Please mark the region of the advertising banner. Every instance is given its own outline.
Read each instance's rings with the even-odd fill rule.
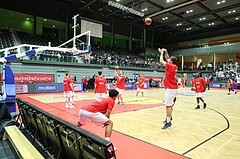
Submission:
[[[15,82],[20,83],[50,83],[54,82],[54,75],[52,74],[14,74],[14,76]]]
[[[125,89],[133,89],[133,84],[131,83],[125,83]]]
[[[40,92],[38,93],[43,92],[59,92],[58,89],[58,84],[37,84],[36,87],[36,92]]]
[[[221,88],[221,83],[210,83],[210,87],[213,88]]]
[[[28,93],[28,86],[26,85],[15,85],[16,94],[17,93]]]
[[[163,77],[159,76],[144,76],[145,78],[145,82],[149,82],[150,78],[151,79],[155,82],[161,82],[163,79]]]
[[[114,84],[110,83],[107,83],[107,89],[110,90],[111,89],[115,89],[116,88]]]
[[[83,89],[82,84],[74,84],[74,91],[80,92],[84,90]]]

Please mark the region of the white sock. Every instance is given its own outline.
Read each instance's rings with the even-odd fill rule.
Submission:
[[[167,117],[167,123],[169,123],[171,119],[171,117]]]
[[[105,137],[105,140],[110,141],[110,137]]]

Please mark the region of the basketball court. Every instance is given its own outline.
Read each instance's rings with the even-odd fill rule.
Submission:
[[[161,129],[165,115],[164,98],[165,100],[164,89],[146,89],[144,101],[142,102],[140,96],[138,101],[134,101],[136,90],[126,90],[123,95],[125,101],[125,105],[115,105],[111,117],[114,123],[111,141],[117,148],[116,154],[119,159],[144,159],[149,158],[153,159],[166,158],[192,158],[196,159],[207,158],[214,158],[219,159],[226,158],[237,159],[240,153],[240,137],[239,133],[240,129],[240,117],[238,113],[240,108],[239,99],[239,94],[235,94],[227,95],[227,89],[212,89],[205,92],[205,100],[208,108],[204,109],[195,110],[196,104],[196,100],[193,92],[188,88],[180,88],[176,103],[174,107],[172,126],[165,130]],[[74,99],[76,109],[65,109],[65,105],[63,93],[25,94],[18,95],[18,97],[23,99],[34,105],[75,125],[77,120],[79,110],[81,106],[85,105],[91,100],[95,98],[93,92],[84,93],[80,92],[76,92]],[[85,124],[82,128],[104,138],[104,129],[91,123]]]

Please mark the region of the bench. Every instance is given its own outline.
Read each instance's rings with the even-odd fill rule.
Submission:
[[[44,159],[44,158],[30,142],[23,134],[14,124],[13,126],[9,126],[5,127],[5,131],[3,139],[9,139],[9,140],[15,149],[20,158],[27,159]]]

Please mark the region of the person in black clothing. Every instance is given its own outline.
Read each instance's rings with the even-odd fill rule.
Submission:
[[[7,103],[0,103],[0,124],[5,121],[11,120],[12,117],[11,116],[8,110],[8,108],[6,104]]]

